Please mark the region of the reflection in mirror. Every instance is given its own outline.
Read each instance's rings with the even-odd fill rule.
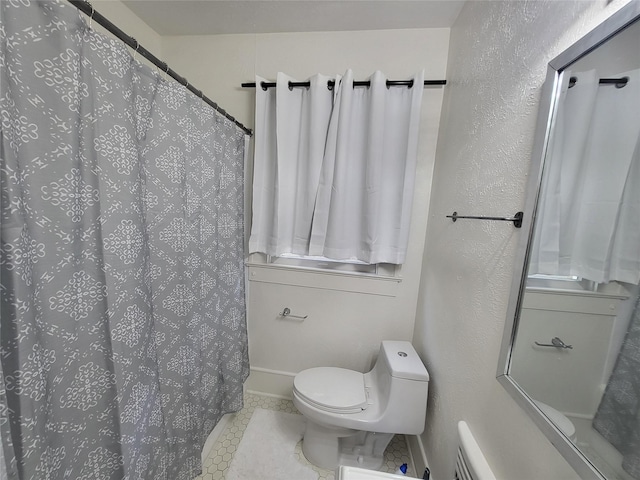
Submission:
[[[542,178],[532,233],[527,249],[526,275],[518,291],[518,306],[507,371],[518,390],[528,396],[530,405],[523,404],[532,415],[544,414],[571,445],[560,450],[566,456],[577,456],[577,450],[603,475],[609,479],[640,480],[640,112],[640,21],[636,21],[593,51],[558,69],[551,104],[552,119],[549,123]]]

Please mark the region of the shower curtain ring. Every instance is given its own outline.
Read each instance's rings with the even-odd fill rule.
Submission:
[[[95,10],[91,3],[87,2],[89,7],[91,8],[91,11],[89,21],[89,29],[92,29],[92,23]]]
[[[139,50],[140,45],[138,41],[134,38],[132,37],[133,42],[135,42],[135,48],[134,55],[133,57],[134,61],[137,61],[138,50]]]
[[[165,80],[167,80],[168,73],[169,67],[167,63],[165,62],[161,62],[161,63],[163,67],[163,71],[165,75]]]

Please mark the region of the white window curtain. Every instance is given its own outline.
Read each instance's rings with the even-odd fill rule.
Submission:
[[[378,71],[370,78],[371,86],[367,88],[353,88],[353,72],[348,70],[338,88],[329,129],[310,243],[310,254],[339,259],[355,259],[369,263],[403,264],[406,254],[414,184],[423,78],[422,72],[415,76],[412,88],[387,88],[385,75]]]
[[[255,130],[254,135],[254,156],[251,233],[249,243],[249,253],[261,252],[273,255],[277,254],[277,197],[278,188],[276,181],[277,176],[276,125],[276,92],[272,89],[262,90],[259,83],[266,80],[256,76]]]
[[[319,256],[340,260],[357,260],[369,263],[385,263],[402,264],[406,257],[417,154],[419,124],[424,76],[423,71],[413,78],[413,87],[386,87],[386,77],[379,71],[370,77],[371,87],[353,88],[353,72],[348,70],[343,78],[336,78],[335,93],[326,88],[327,76],[313,76],[309,89],[288,87],[289,77],[279,73],[275,92],[259,89],[261,78],[257,77],[256,102],[256,148],[254,178],[253,220],[249,251],[278,255],[285,253]]]
[[[640,69],[615,76],[630,77],[627,85],[621,89],[611,85],[598,86],[597,72],[572,73],[578,80],[574,87],[563,89],[558,112],[557,132],[551,142],[547,175],[539,208],[539,216],[529,273],[578,276],[604,284],[613,280],[637,284],[640,280],[640,108]]]
[[[249,248],[250,252],[260,252],[276,256],[288,253],[307,255],[308,245],[319,177],[323,159],[327,130],[333,102],[333,92],[327,88],[327,82],[332,78],[324,75],[316,75],[307,80],[311,83],[309,88],[289,88],[289,82],[299,81],[279,72],[276,88],[264,90],[259,87],[264,78],[256,77],[256,118],[253,193],[253,216]]]
[[[540,273],[554,275],[570,275],[568,259],[564,253],[561,261],[560,246],[561,224],[566,231],[576,230],[568,222],[574,224],[577,217],[574,211],[578,204],[571,199],[580,198],[576,190],[582,183],[583,165],[587,137],[594,112],[595,102],[598,90],[598,77],[595,69],[581,74],[573,87],[569,90],[570,71],[564,74],[554,128],[545,162],[545,179],[543,183],[538,207],[536,228],[529,270],[529,274]]]

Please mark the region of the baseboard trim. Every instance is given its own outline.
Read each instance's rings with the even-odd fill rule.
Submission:
[[[595,414],[585,414],[579,413],[565,412],[564,415],[570,418],[574,418],[578,419],[585,420],[593,421],[595,417]]]
[[[296,373],[269,369],[258,367],[251,367],[249,377],[245,383],[245,390],[252,393],[286,399],[292,400],[293,381]]]
[[[261,391],[246,389],[245,392],[251,394],[263,397],[267,397],[272,398],[284,400],[291,400],[291,396],[285,396],[277,394],[266,393]]]
[[[201,452],[201,459],[203,464],[208,457],[216,441],[228,424],[231,419],[235,416],[235,413],[230,413],[222,416],[222,417],[218,422],[207,438]]]
[[[428,466],[427,458],[421,438],[419,435],[406,435],[409,452],[413,464],[416,471],[416,476],[421,479],[424,471]]]

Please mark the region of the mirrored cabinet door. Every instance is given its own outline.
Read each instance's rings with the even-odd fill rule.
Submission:
[[[640,480],[640,104],[640,1],[631,3],[550,63],[539,123],[533,175],[538,183],[530,190],[529,237],[521,248],[523,261],[516,272],[498,378],[526,410],[583,478]]]

